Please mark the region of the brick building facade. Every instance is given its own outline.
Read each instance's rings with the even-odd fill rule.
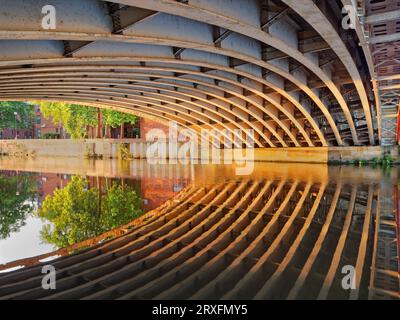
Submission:
[[[42,138],[47,136],[45,135],[51,135],[56,138],[64,139],[69,138],[69,136],[66,132],[62,125],[58,125],[53,123],[51,117],[50,119],[46,119],[41,112],[39,106],[35,106],[35,113],[34,134],[34,138],[38,139]]]
[[[143,118],[140,118],[140,138],[142,139],[146,139],[146,136],[150,130],[154,129],[158,129],[163,131],[166,137],[168,138],[169,128],[168,126],[152,120]]]

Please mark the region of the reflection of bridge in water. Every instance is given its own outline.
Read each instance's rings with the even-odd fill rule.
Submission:
[[[381,209],[384,193],[393,192],[393,181],[387,180],[389,187],[372,182],[380,179],[368,179],[368,169],[362,178],[356,168],[333,168],[333,175],[337,179],[318,178],[301,179],[301,166],[297,165],[298,176],[290,178],[268,178],[268,174],[260,175],[258,179],[235,180],[194,184],[159,208],[108,235],[94,239],[95,244],[72,255],[66,255],[50,262],[57,270],[57,290],[42,290],[41,263],[0,275],[0,297],[6,299],[33,298],[129,299],[158,298],[164,299],[187,298],[290,298],[348,299],[379,298],[399,298],[398,262],[395,211]],[[342,268],[346,265],[355,266],[355,290],[344,290],[341,285],[343,277]],[[369,170],[374,174],[383,174],[380,170]],[[342,180],[339,173],[350,177]],[[389,207],[396,208],[394,202]]]

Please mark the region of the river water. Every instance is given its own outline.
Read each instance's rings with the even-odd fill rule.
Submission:
[[[268,221],[254,228],[253,240],[264,229],[271,237],[266,240],[266,248],[249,252],[255,266],[268,252],[268,246],[278,246],[271,256],[272,261],[271,270],[287,273],[289,280],[292,273],[299,277],[312,274],[319,287],[332,275],[337,277],[338,273],[332,273],[332,268],[339,270],[345,265],[353,265],[357,268],[387,269],[396,270],[396,247],[389,247],[389,252],[380,260],[377,252],[384,249],[386,238],[398,245],[398,197],[400,172],[398,168],[335,166],[312,164],[255,163],[250,175],[238,176],[234,165],[187,165],[177,164],[151,165],[142,160],[129,161],[107,160],[82,160],[71,158],[18,159],[1,157],[0,165],[0,264],[51,252],[58,248],[81,241],[122,225],[143,214],[158,207],[187,187],[223,189],[233,183],[239,186],[241,182],[263,186],[271,182],[272,190],[282,187],[282,191],[277,198],[270,215],[265,213]],[[364,289],[365,298],[368,294],[368,286],[391,286],[380,283],[374,283],[370,271],[364,271],[360,282]],[[268,233],[267,222],[273,219],[273,212],[281,213],[274,230]],[[263,202],[254,207],[254,222],[257,213],[261,212],[272,192]],[[291,293],[282,286],[282,298]],[[282,267],[290,265],[294,271],[290,273]],[[250,201],[239,209],[244,210],[250,206]],[[314,254],[316,258],[312,260],[303,258]],[[284,210],[280,209],[284,202],[288,202]],[[391,291],[396,290],[396,284],[392,284]],[[251,199],[257,199],[257,191]],[[332,265],[336,258],[337,266]],[[247,230],[244,226],[241,232]]]

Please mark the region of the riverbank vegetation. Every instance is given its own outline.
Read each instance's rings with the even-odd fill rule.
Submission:
[[[328,164],[333,165],[343,165],[362,166],[367,166],[369,165],[375,167],[377,166],[388,167],[395,165],[399,165],[400,161],[397,159],[391,156],[392,155],[385,154],[380,157],[376,157],[371,159],[363,159],[341,160],[333,160],[328,162]]]
[[[89,137],[89,132],[95,132],[96,138],[111,138],[110,128],[120,128],[120,137],[124,137],[124,126],[127,124],[135,125],[138,119],[135,115],[114,110],[82,105],[59,102],[40,101],[32,102],[10,101],[0,101],[0,137],[3,130],[7,129],[24,130],[33,130],[36,117],[35,110],[35,106],[39,106],[43,116],[55,124],[63,126],[72,139],[83,139]],[[59,138],[59,134],[45,134],[40,138],[47,139],[54,139]],[[138,135],[137,129],[132,135]]]
[[[121,128],[121,138],[123,135],[123,129],[125,123],[134,124],[138,121],[135,115],[108,109],[104,109],[88,106],[58,102],[38,101],[40,102],[34,102],[39,105],[42,113],[46,118],[51,119],[53,123],[63,126],[70,135],[72,139],[81,139],[89,137],[89,129],[97,128],[98,138],[107,137],[109,134],[109,128]]]
[[[32,124],[34,120],[35,113],[34,110],[34,106],[30,104],[25,102],[5,101],[0,101],[0,133],[6,129],[28,129],[32,128]]]

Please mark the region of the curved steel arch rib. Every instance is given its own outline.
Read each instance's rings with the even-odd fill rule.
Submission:
[[[235,71],[235,77],[247,77],[254,84],[235,81],[225,76],[211,74],[198,71],[178,69],[174,66],[169,68],[153,67],[148,68],[154,70],[173,71],[182,74],[189,74],[204,77],[218,81],[223,81],[236,86],[253,93],[275,106],[291,120],[300,132],[304,132],[304,128],[293,115],[293,110],[298,109],[305,117],[315,131],[322,145],[328,145],[322,132],[309,113],[295,98],[281,89],[279,90],[273,83],[260,79],[258,85],[264,86],[275,87],[282,96],[293,106],[289,110],[287,105],[284,107],[270,96],[262,92],[262,89],[256,89],[258,80],[257,77],[242,71]],[[11,79],[20,79],[42,78],[51,77],[51,74],[45,72],[60,70],[59,71],[74,69],[78,69],[84,71],[88,69],[95,69],[100,70],[105,68],[109,70],[112,69],[115,71],[119,69],[124,70],[145,70],[147,67],[135,66],[120,66],[116,65],[110,66],[79,66],[43,67],[37,67],[25,69],[12,69],[0,70],[0,83],[8,84]],[[222,68],[210,63],[202,63],[200,67],[204,67],[223,72],[233,71],[231,68]],[[110,76],[120,79],[123,76],[132,76],[125,72],[114,73]],[[94,62],[100,59],[73,58],[75,62],[89,61]],[[154,61],[151,59],[139,58],[127,59],[130,61]],[[50,62],[55,63],[54,58],[49,61],[43,60],[38,61],[38,63]],[[158,62],[168,62],[171,60],[165,59],[154,59]],[[76,73],[86,77],[90,73]],[[189,61],[179,61],[189,66]],[[98,76],[103,76],[107,73],[97,73]],[[30,76],[33,72],[38,74],[34,76]],[[179,81],[184,81],[186,78],[180,78]],[[266,112],[263,106],[261,111]],[[339,134],[335,124],[337,135]],[[39,72],[43,70],[43,75]],[[83,81],[87,78],[83,76]],[[230,90],[222,89],[227,92]],[[70,61],[64,59],[61,61]],[[111,60],[115,62],[116,58]],[[150,76],[154,76],[152,73]]]
[[[270,72],[291,82],[307,95],[320,110],[322,112],[332,129],[338,144],[342,146],[343,142],[334,120],[327,106],[316,93],[303,82],[287,71],[275,65],[242,53],[230,50],[216,48],[212,45],[179,40],[175,40],[175,42],[167,41],[163,38],[147,37],[140,36],[133,39],[122,38],[112,39],[115,41],[124,40],[130,43],[138,44],[139,43],[157,43],[161,45],[165,44],[171,48],[171,54],[167,55],[170,57],[173,56],[172,49],[174,46],[178,46],[211,53],[224,56],[225,57],[232,57],[241,60],[260,68],[264,68],[270,71]],[[355,133],[355,129],[353,121],[350,119],[349,124],[352,134],[353,140],[358,144],[358,139]],[[101,57],[101,53],[86,55],[83,49],[78,53],[82,58],[95,57]],[[284,91],[284,87],[279,88],[279,86],[270,82],[269,87],[276,91],[280,94]],[[129,52],[131,56],[124,55],[126,52],[120,52],[118,57],[114,57],[116,61],[121,57],[131,57],[133,53]],[[267,81],[267,79],[263,79],[260,72],[258,79]],[[229,67],[229,65],[225,63],[218,67]],[[291,100],[296,99],[292,96],[286,98]],[[178,61],[182,62],[186,58],[182,58]],[[107,53],[108,58],[112,56]],[[235,70],[238,68],[229,68]],[[145,61],[148,59],[141,59]],[[299,101],[295,104],[298,105]]]
[[[167,82],[153,81],[133,78],[128,82],[133,82],[136,84],[112,84],[93,82],[78,82],[76,88],[85,87],[90,87],[90,89],[100,93],[97,89],[104,87],[112,87],[112,90],[117,91],[119,89],[125,93],[131,95],[130,92],[135,92],[138,90],[133,88],[152,89],[163,92],[161,93],[148,92],[150,94],[168,97],[172,99],[178,99],[184,102],[196,105],[199,109],[207,107],[197,104],[192,101],[173,96],[174,95],[179,95],[195,99],[207,104],[213,105],[215,109],[208,108],[206,109],[218,115],[218,110],[224,110],[228,113],[232,111],[222,105],[210,100],[207,100],[191,92],[199,92],[212,97],[217,100],[219,99],[234,106],[238,109],[242,109],[243,112],[248,112],[277,138],[282,145],[287,145],[271,126],[255,113],[253,113],[240,105],[222,97],[199,89]],[[32,86],[32,82],[28,83],[24,82],[24,87],[29,89],[34,88],[35,89],[41,88],[43,92],[51,88],[58,87],[61,89],[73,86],[75,82],[69,83],[68,84],[64,77],[60,83],[47,82],[33,83],[34,87]],[[286,126],[272,113],[265,110],[267,114],[283,128],[284,128],[287,134],[298,147],[299,145],[295,138]],[[19,91],[19,87],[13,86],[0,86],[2,94],[7,94],[8,92]],[[169,86],[180,89],[181,88],[186,89],[190,92],[185,92],[163,88],[152,84],[159,84]],[[251,127],[252,124],[245,118],[239,114],[233,114],[231,116],[239,118],[242,122],[246,123]],[[258,127],[254,128],[264,139],[269,140]],[[43,84],[46,84],[47,89],[43,89]],[[162,102],[168,102],[161,99],[159,100]],[[164,76],[156,76],[161,78]],[[228,117],[227,117],[227,119],[233,119]]]
[[[40,88],[38,89],[31,89],[27,91],[27,94],[37,95],[41,97],[51,95],[55,96],[66,95],[80,97],[87,97],[91,99],[105,101],[111,101],[117,103],[123,103],[136,106],[141,109],[145,108],[157,110],[161,112],[167,112],[163,109],[171,110],[170,113],[175,115],[175,117],[194,117],[185,113],[179,112],[179,108],[186,109],[189,111],[197,114],[192,123],[196,123],[196,120],[200,121],[211,129],[218,130],[218,128],[208,123],[207,120],[212,120],[230,132],[243,142],[248,145],[243,137],[216,117],[209,114],[204,114],[194,108],[186,107],[182,105],[165,99],[169,97],[165,94],[154,94],[162,97],[160,98],[154,98],[140,94],[144,91],[137,90],[134,94],[131,89],[128,94],[124,93],[115,92],[109,89],[107,90],[86,90],[82,89],[78,90],[65,88],[59,89]],[[232,122],[232,126],[236,126],[239,130],[246,130],[239,124]],[[262,146],[260,142],[257,139],[258,146]],[[16,93],[9,93],[8,96],[12,96]],[[272,142],[270,146],[274,146]],[[158,101],[162,104],[157,104]]]
[[[335,97],[340,105],[345,115],[350,127],[354,141],[358,144],[358,140],[352,117],[348,106],[343,96],[325,71],[311,58],[294,47],[289,41],[285,41],[285,37],[279,37],[263,30],[263,26],[261,21],[249,21],[245,19],[239,19],[237,12],[234,16],[226,13],[224,7],[228,2],[224,0],[218,3],[196,1],[183,4],[172,0],[161,1],[153,0],[117,0],[121,3],[146,9],[168,13],[219,26],[228,30],[233,31],[271,46],[285,53],[299,62],[317,75],[326,85]],[[374,145],[372,121],[369,104],[364,87],[357,69],[349,53],[335,30],[329,21],[312,1],[303,2],[288,0],[282,0],[289,6],[300,13],[307,21],[312,17],[311,25],[327,39],[329,44],[340,56],[351,76],[362,101],[363,106],[367,119],[368,128],[370,143]],[[257,1],[248,1],[244,6],[254,7]],[[259,15],[261,17],[261,8],[257,8]],[[286,78],[290,80],[294,79]]]
[[[211,141],[216,148],[220,147],[215,143],[221,139],[220,133],[226,141],[231,143],[232,145],[238,142],[231,137],[234,135],[247,147],[251,146],[247,140],[239,135],[234,129],[226,126],[220,127],[208,124],[207,120],[200,117],[195,118],[185,113],[177,113],[175,108],[148,103],[138,103],[136,100],[128,102],[119,101],[115,99],[110,100],[110,96],[106,95],[101,95],[94,97],[88,94],[79,94],[75,93],[69,94],[40,94],[33,92],[28,95],[31,99],[53,101],[64,101],[102,108],[109,108],[119,111],[131,113],[138,116],[155,120],[162,119],[161,124],[169,125],[171,121],[175,121],[181,128],[178,127],[179,130],[185,129],[197,133],[199,137],[202,129],[208,129],[211,136],[214,140]],[[24,101],[28,98],[21,98],[20,94],[10,94],[0,100],[9,100]],[[199,121],[203,125],[198,125]],[[223,129],[227,130],[226,133]],[[259,147],[259,142],[257,142]]]
[[[96,82],[102,80],[103,86],[107,81],[112,81],[113,85],[117,80],[121,82],[127,82],[126,86],[131,85],[131,82],[147,83],[170,86],[174,87],[185,88],[190,91],[198,91],[211,97],[222,100],[227,103],[235,106],[245,112],[247,112],[258,121],[271,131],[270,127],[262,118],[259,114],[259,112],[265,113],[281,127],[291,139],[296,146],[300,146],[299,144],[286,125],[275,115],[280,111],[294,124],[309,146],[313,146],[312,141],[305,131],[302,125],[293,115],[287,107],[286,108],[270,97],[248,85],[233,81],[229,78],[190,71],[185,74],[180,69],[149,67],[137,67],[133,66],[121,67],[115,66],[116,69],[133,70],[151,71],[151,77],[145,73],[134,73],[118,72],[118,78],[106,77],[107,73],[101,73],[97,71],[104,68],[109,70],[111,67],[99,66],[92,67],[94,71],[84,68],[92,73],[81,73],[82,69],[78,67],[58,68],[45,68],[47,72],[57,70],[68,70],[68,72],[58,72],[57,76],[63,78],[58,78],[52,77],[52,80],[61,82],[65,84],[70,80],[79,81],[78,75],[85,76],[84,81],[92,80]],[[29,77],[30,80],[19,80],[23,79],[20,74],[17,81],[13,81],[13,85],[8,85],[8,80],[2,84],[4,80],[0,80],[0,88],[15,88],[15,83],[21,83],[25,86],[35,83],[38,84],[46,83],[47,86],[50,82],[46,79],[40,78],[41,80],[34,81],[35,77]],[[245,96],[240,91],[245,90],[251,92],[258,97],[259,96],[271,104],[265,107],[255,100]],[[244,106],[239,105],[224,97],[225,93],[235,96],[244,101]],[[163,74],[154,73],[154,70],[159,71],[171,71],[175,73],[178,72],[186,77],[171,76]],[[213,94],[213,91],[209,92],[198,89],[197,85],[221,91],[222,95]],[[220,86],[220,80],[238,88],[239,92],[225,86]],[[212,82],[202,81],[197,78],[207,78],[214,80]],[[195,78],[187,77],[187,74],[199,75]],[[71,69],[79,69],[79,72],[71,73]],[[44,70],[42,68],[36,68],[31,71],[37,71]],[[147,80],[141,79],[136,76],[150,78]],[[172,80],[177,80],[178,84],[176,82],[166,81],[163,79]],[[255,107],[257,109],[253,110],[245,104]],[[187,82],[192,86],[180,84]],[[326,141],[321,140],[326,146]],[[13,78],[9,75],[7,79]],[[79,85],[86,83],[82,81]],[[193,98],[200,99],[194,95]],[[76,77],[71,79],[71,75]],[[103,76],[103,78],[98,77]]]

